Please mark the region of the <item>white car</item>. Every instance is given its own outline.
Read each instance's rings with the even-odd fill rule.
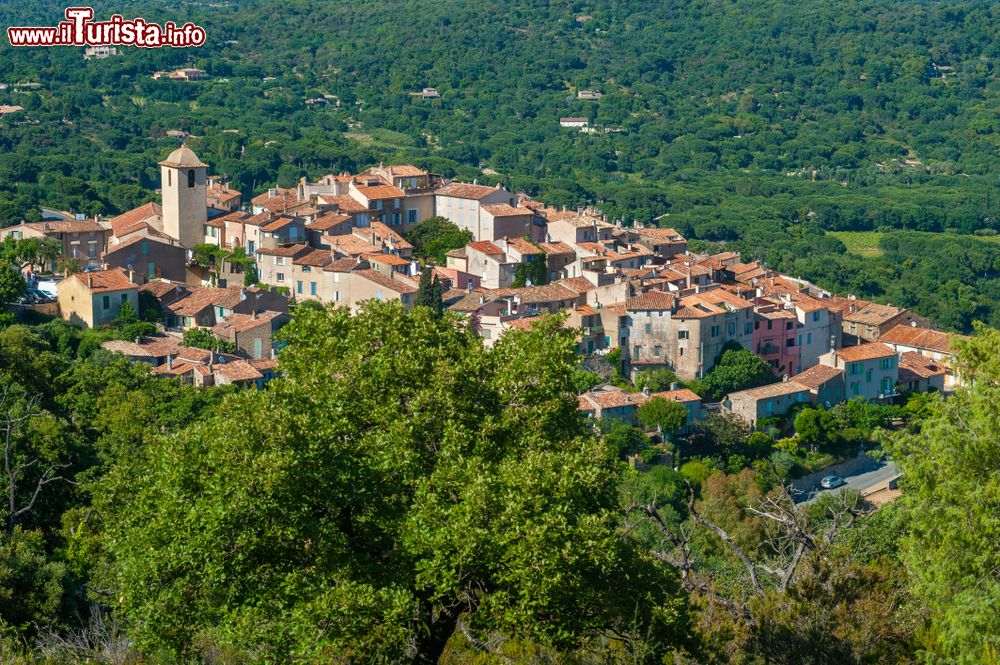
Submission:
[[[823,489],[833,489],[845,484],[845,480],[841,476],[832,475],[821,478],[820,484]]]

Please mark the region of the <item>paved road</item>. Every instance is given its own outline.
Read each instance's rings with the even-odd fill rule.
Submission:
[[[838,492],[842,489],[855,489],[862,492],[867,489],[881,483],[884,483],[899,473],[897,468],[894,462],[889,461],[887,462],[882,462],[878,468],[850,476],[844,476],[846,484],[834,490],[824,490],[819,488],[815,491],[804,496],[807,503],[815,500],[820,493],[827,492]]]
[[[40,207],[41,212],[44,220],[56,220],[73,221],[74,217],[64,212],[45,207]]]

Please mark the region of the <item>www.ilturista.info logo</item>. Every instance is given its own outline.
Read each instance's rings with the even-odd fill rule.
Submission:
[[[55,27],[10,27],[6,29],[11,46],[135,46],[144,48],[201,46],[205,41],[205,29],[189,22],[179,27],[173,22],[166,22],[163,26],[147,22],[141,18],[126,20],[120,15],[113,15],[109,21],[92,21],[95,12],[89,7],[72,7],[65,10],[66,21],[61,22]]]

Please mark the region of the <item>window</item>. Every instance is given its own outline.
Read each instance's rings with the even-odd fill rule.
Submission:
[[[378,199],[375,203],[375,207],[378,211],[383,209],[383,201]]]
[[[851,383],[851,391],[852,395],[856,396],[860,394],[860,384],[856,382]]]
[[[872,370],[870,369],[868,370],[867,370],[865,374],[866,378],[865,377],[866,382],[870,383],[872,380]]]
[[[889,357],[881,359],[880,364],[880,369],[890,369],[894,367],[896,358],[894,357]]]
[[[684,354],[685,349],[682,347],[680,348],[679,349],[679,355],[681,356],[685,355]]]
[[[639,358],[640,354],[640,349],[639,345],[635,345],[633,348],[633,358],[635,359]]]
[[[817,323],[820,319],[820,313],[819,311],[816,311],[812,312],[812,321]]]
[[[309,266],[302,266],[302,269],[301,267],[302,272],[311,272],[311,267]]]
[[[767,323],[767,329],[769,330],[773,329],[773,322],[772,320],[768,320]]]
[[[654,345],[654,354],[653,352],[654,357],[660,357],[661,353],[661,347],[660,345],[656,345],[655,347]]]
[[[297,280],[296,285],[296,291],[299,295],[303,293],[303,284],[301,280]]]
[[[284,274],[280,272],[276,274],[276,280],[280,282],[281,282],[285,281],[285,277]]]
[[[172,186],[172,171],[168,169],[167,172],[167,184],[168,186]]]
[[[721,328],[717,325],[711,327],[711,329],[710,333],[712,337],[716,337],[719,336],[720,329]]]
[[[310,293],[313,297],[317,295],[317,283],[315,282],[311,282],[310,285]]]
[[[645,326],[645,332],[646,334],[650,334],[651,332],[651,325],[650,323],[646,323]]]
[[[193,169],[189,169],[187,173],[187,188],[195,188],[195,172]]]
[[[791,321],[787,321],[789,322],[786,322],[786,330],[791,330],[793,326],[793,324]]]
[[[400,300],[403,304],[407,304],[409,301],[409,295],[407,294],[401,294],[400,296]]]
[[[679,332],[678,330],[678,339],[681,340],[685,340],[689,338],[689,334],[688,331],[684,330],[680,330]]]
[[[744,334],[748,335],[752,334],[753,328],[752,324],[748,322],[749,323],[745,323]]]
[[[106,295],[102,297],[102,305],[104,310],[106,310],[110,309],[110,296]]]
[[[254,350],[253,355],[255,359],[260,359],[262,356],[262,341],[259,337],[254,340]]]
[[[415,209],[411,209],[406,211],[407,221],[408,224],[415,224],[417,221],[417,215],[418,211]]]
[[[156,276],[155,267],[155,262],[149,261],[147,268],[147,278],[152,279]]]
[[[736,333],[736,326],[735,322],[729,322],[727,328],[727,334],[730,336],[734,336]]]
[[[891,394],[893,388],[892,381],[890,377],[884,377],[882,380],[880,393],[884,395]]]
[[[286,265],[286,257],[280,256],[276,256],[274,260],[275,265],[283,266]]]
[[[341,292],[339,291],[335,291],[334,298],[335,302],[339,302],[341,299]]]
[[[382,299],[382,292],[379,290],[378,289],[375,296],[376,300],[381,301]]]
[[[786,340],[786,347],[794,347],[795,345],[795,339],[793,338],[789,338],[787,339]]]
[[[807,343],[810,344],[812,343],[812,333],[810,332],[811,333],[807,333]]]
[[[400,224],[401,219],[401,215],[397,212],[392,214],[392,225],[397,226]]]
[[[801,334],[799,334],[798,337],[798,345],[802,346],[803,338]]]
[[[850,364],[850,374],[857,375],[861,373],[863,369],[863,364],[859,362]]]

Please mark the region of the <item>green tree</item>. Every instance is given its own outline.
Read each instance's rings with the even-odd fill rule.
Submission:
[[[221,339],[214,335],[209,329],[194,327],[184,331],[182,342],[184,346],[209,350],[215,349],[224,353],[233,353],[235,350],[235,345],[230,341]]]
[[[463,247],[475,238],[470,231],[460,228],[450,221],[442,217],[431,217],[418,225],[406,235],[406,239],[413,245],[415,257],[433,262],[443,266],[446,262],[446,252]]]
[[[440,316],[444,310],[444,306],[442,298],[442,288],[437,276],[433,271],[430,266],[425,266],[421,273],[417,291],[414,298],[414,305],[427,307],[431,309],[436,315]]]
[[[652,392],[660,392],[670,390],[672,385],[678,381],[676,374],[669,369],[662,368],[645,370],[638,373],[635,380],[635,387],[642,389],[648,389]]]
[[[829,442],[835,435],[836,421],[829,411],[822,409],[804,408],[794,418],[794,428],[801,444],[815,451],[818,448]]]
[[[121,612],[135,618],[133,636],[142,648],[189,652],[207,640],[235,649],[264,649],[275,659],[329,660],[348,651],[357,658],[436,662],[456,628],[474,636],[496,631],[568,649],[607,631],[653,631],[665,645],[683,641],[683,610],[674,595],[672,576],[617,533],[617,484],[621,469],[614,456],[582,427],[569,381],[576,363],[574,335],[553,318],[540,322],[532,332],[507,335],[490,350],[461,321],[420,308],[407,315],[398,303],[372,303],[353,316],[343,308],[300,311],[284,331],[283,378],[266,391],[243,391],[228,398],[212,416],[176,437],[151,439],[145,457],[112,470],[98,500],[114,550],[111,577],[102,582],[118,590]]]
[[[767,363],[755,354],[741,347],[732,347],[724,350],[712,368],[706,375],[702,383],[708,394],[709,399],[720,400],[728,393],[773,383],[778,380]]]
[[[27,284],[20,270],[9,264],[9,263],[0,263],[0,303],[11,303],[23,296],[27,288]]]
[[[656,429],[666,436],[672,436],[686,424],[688,415],[687,408],[682,404],[659,397],[652,397],[638,408],[638,417],[641,423],[648,428]]]
[[[929,634],[932,649],[949,662],[976,663],[995,661],[1000,650],[1000,581],[1000,553],[997,536],[1000,531],[1000,331],[979,326],[977,337],[962,345],[955,368],[968,387],[960,387],[952,398],[936,401],[918,433],[900,433],[889,444],[903,475],[902,481],[911,519],[909,537],[903,541],[903,557],[915,593],[928,605],[933,627]]]

